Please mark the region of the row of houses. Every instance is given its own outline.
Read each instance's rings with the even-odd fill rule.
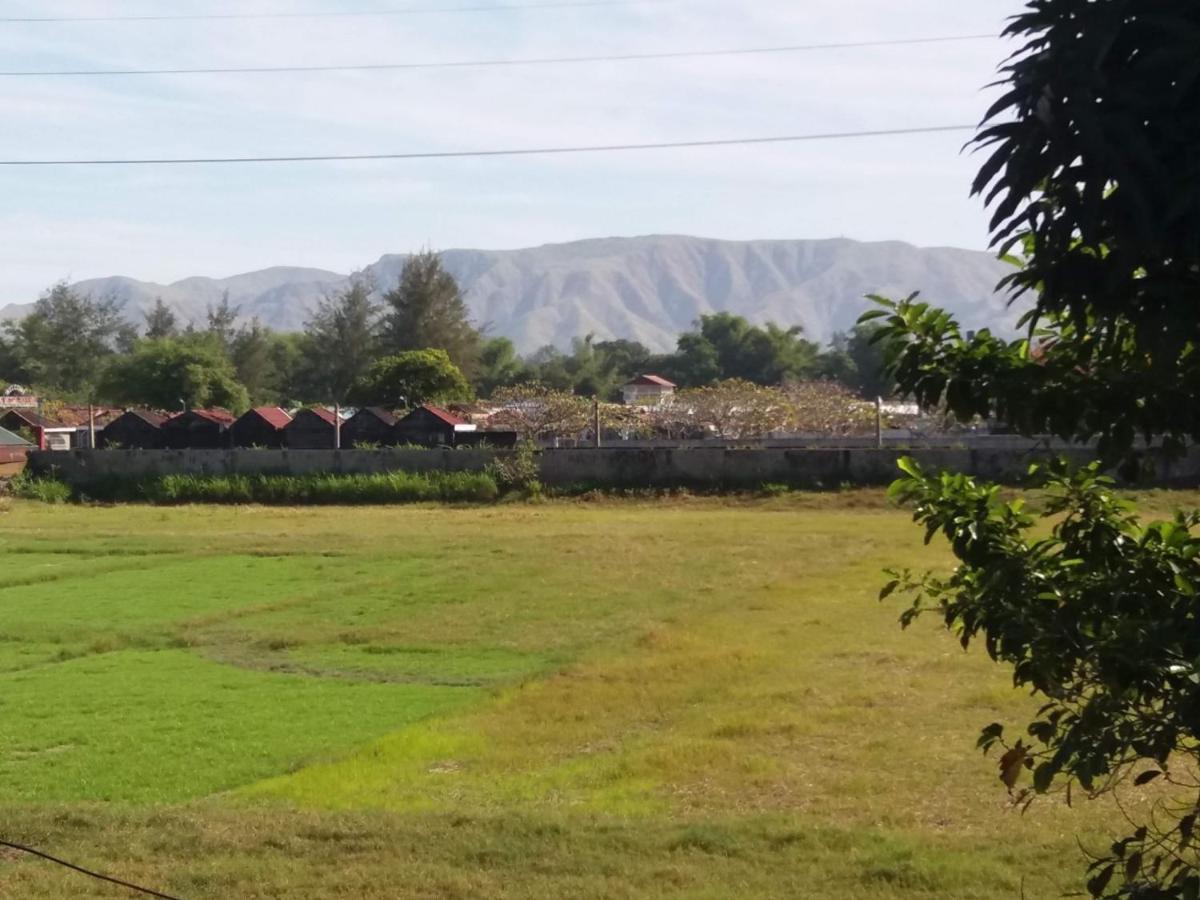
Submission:
[[[328,449],[336,447],[416,445],[429,446],[513,446],[517,436],[511,431],[482,430],[466,416],[431,405],[421,406],[401,418],[379,407],[362,408],[342,420],[329,408],[316,407],[290,412],[278,407],[258,407],[237,418],[222,409],[194,409],[172,415],[151,410],[90,406],[55,406],[52,415],[43,413],[39,399],[15,384],[0,393],[0,427],[26,435],[42,450],[67,450],[90,447],[144,449],[215,449],[229,447]],[[676,385],[656,375],[642,375],[623,386],[624,403],[644,408],[660,406],[672,397]],[[478,410],[474,422],[486,422],[492,410]]]
[[[374,407],[360,409],[343,419],[335,411],[320,407],[301,409],[292,414],[278,407],[257,407],[238,417],[219,409],[194,409],[168,417],[152,411],[132,409],[121,413],[97,433],[96,446],[101,449],[221,449],[229,447],[308,450],[416,445],[431,447],[475,446],[514,447],[518,436],[513,432],[481,431],[454,413],[426,404],[399,418],[386,409]]]

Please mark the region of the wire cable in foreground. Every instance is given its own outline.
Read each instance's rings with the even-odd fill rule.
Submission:
[[[760,145],[955,132],[975,130],[976,125],[946,125],[895,129],[804,134],[797,135],[583,146],[384,153],[160,158],[105,158],[0,160],[0,167],[105,166],[154,166],[379,161],[390,161],[506,157],[642,151]]]
[[[180,898],[96,872],[92,871],[33,848],[11,842],[0,840],[0,847],[4,847],[42,859],[95,879],[110,883],[145,895],[163,900],[180,900]]]
[[[613,7],[672,2],[672,0],[535,0],[535,2],[519,2],[488,4],[472,4],[446,7],[418,6],[383,9],[241,13],[147,14],[11,16],[0,17],[0,23],[53,23],[189,21],[357,18],[470,13],[500,13],[529,10],[566,10],[577,8]]]
[[[179,75],[368,72],[497,67],[514,67],[726,57],[775,54],[782,55],[807,52],[922,45],[987,40],[997,40],[994,34],[974,34],[898,39],[802,44],[762,47],[692,50],[597,55],[389,63],[164,68],[24,70],[0,71],[0,77],[8,78],[43,77],[111,77]]]

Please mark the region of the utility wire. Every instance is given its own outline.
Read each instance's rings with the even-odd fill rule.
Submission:
[[[428,62],[330,65],[305,65],[87,70],[0,71],[0,77],[119,76],[350,72],[497,67],[508,67],[699,58],[792,53],[859,48],[920,45],[997,39],[994,33],[900,39],[788,45],[765,47],[635,53],[626,54]]]
[[[975,130],[976,125],[945,125],[894,129],[803,134],[799,135],[582,146],[387,153],[171,158],[104,158],[0,160],[0,167],[111,166],[151,166],[332,162],[503,157],[618,152],[775,144],[846,139],[872,138]]]
[[[0,23],[134,22],[224,20],[263,20],[384,17],[415,15],[502,12],[529,10],[611,7],[671,2],[673,0],[534,0],[529,2],[490,4],[473,4],[450,7],[420,6],[393,8],[332,11],[237,13],[151,14],[75,16],[0,16]]]
[[[33,848],[6,841],[0,840],[0,847],[4,847],[42,859],[64,867],[92,878],[120,886],[147,896],[158,898],[162,900],[179,900],[179,898],[112,877],[86,869]]]

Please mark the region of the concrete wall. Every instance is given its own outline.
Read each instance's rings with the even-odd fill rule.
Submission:
[[[884,484],[897,477],[896,460],[908,454],[925,466],[964,472],[1003,482],[1019,482],[1032,462],[1047,455],[1045,450],[1030,442],[986,449],[865,449],[727,448],[563,449],[542,451],[540,461],[543,482],[552,486],[755,486],[773,482],[804,486],[823,486]],[[388,471],[481,470],[506,451],[463,449],[306,450],[233,450],[85,450],[31,453],[30,468],[37,473],[52,473],[81,487],[96,479],[153,477],[169,474],[235,474],[379,473]],[[1193,448],[1184,459],[1169,462],[1157,459],[1155,483],[1179,486],[1200,486],[1200,449]],[[1083,463],[1093,455],[1086,447],[1053,451]]]

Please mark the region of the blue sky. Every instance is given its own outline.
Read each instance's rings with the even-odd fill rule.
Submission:
[[[304,265],[346,271],[419,246],[509,248],[598,236],[678,232],[731,239],[849,237],[983,248],[987,216],[967,190],[979,159],[960,153],[964,133],[852,141],[563,157],[137,169],[0,169],[0,303],[28,301],[54,281],[122,274],[165,282],[196,274],[222,276],[272,265]],[[988,103],[987,85],[1008,48],[999,40],[772,55],[514,68],[357,73],[172,76],[100,79],[0,79],[0,158],[171,156],[384,152],[665,141],[974,123]],[[690,50],[998,32],[1021,0],[751,0],[664,0],[640,5],[369,18],[109,23],[0,23],[0,69],[164,67],[408,62]],[[0,16],[366,9],[415,5],[411,0],[179,0],[0,0]],[[457,7],[461,0],[422,0],[421,6]]]

